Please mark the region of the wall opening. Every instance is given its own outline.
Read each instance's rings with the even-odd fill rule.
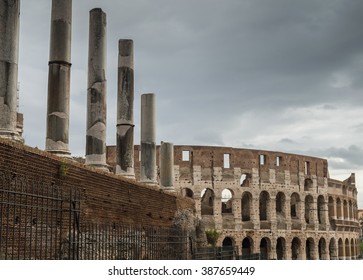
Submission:
[[[309,195],[305,197],[305,222],[308,224],[313,224],[314,222],[314,210],[317,210],[315,209],[314,208],[313,201],[313,197],[310,195]]]
[[[291,247],[292,260],[297,260],[301,259],[300,249],[301,245],[301,243],[299,239],[299,238],[296,237],[292,240]]]
[[[230,167],[230,154],[224,154],[223,157],[223,166],[225,169],[229,169]]]
[[[329,243],[329,259],[332,260],[337,260],[337,253],[335,239],[333,238],[332,237]]]
[[[188,188],[184,188],[183,190],[182,188],[182,196],[185,197],[193,198],[194,196],[194,194],[192,190]]]
[[[182,151],[182,161],[190,161],[190,151]]]
[[[266,163],[266,155],[262,154],[260,155],[259,156],[259,164],[261,165],[265,165]]]
[[[269,258],[270,250],[271,252],[270,245],[270,240],[267,238],[262,238],[260,242],[260,259],[263,260],[268,260]]]
[[[278,156],[276,158],[276,166],[278,167],[282,166],[282,157]]]
[[[208,188],[206,189],[204,189],[201,194],[201,215],[214,215],[214,200],[215,196],[213,190],[212,190]]]
[[[228,189],[224,189],[222,192],[221,198],[222,208],[222,213],[233,213],[233,193]]]
[[[293,193],[291,196],[290,203],[290,214],[292,219],[299,219],[300,207],[300,198],[298,194],[297,193]]]
[[[304,174],[306,175],[310,175],[310,162],[309,161],[305,161],[304,164]]]
[[[315,253],[314,244],[314,240],[312,238],[308,238],[306,241],[306,247],[305,245],[306,255],[306,260],[313,260],[314,258],[314,251]]]
[[[269,194],[265,191],[264,191],[262,192],[261,192],[259,200],[259,211],[260,221],[264,221],[268,220],[269,216],[268,209],[269,211],[270,198]]]
[[[321,194],[318,198],[317,208],[318,210],[318,220],[319,224],[325,224],[326,220],[325,217],[326,217],[325,200],[323,196]]]
[[[309,191],[313,190],[313,182],[310,178],[306,178],[308,179],[305,179],[304,184],[304,191]]]
[[[250,221],[251,219],[251,215],[252,199],[252,195],[248,192],[244,192],[246,193],[243,193],[241,202],[242,204],[242,208],[241,206],[242,212],[242,221]]]
[[[342,204],[340,198],[337,198],[336,204],[337,206],[336,205],[337,213],[337,218],[340,219],[343,217],[342,214]]]
[[[280,237],[277,239],[276,248],[276,252],[277,260],[282,260],[286,259],[286,242],[284,238]]]
[[[249,255],[251,255],[253,251],[253,243],[250,237],[247,237],[243,239],[242,244],[242,256]]]
[[[249,187],[250,185],[251,178],[251,174],[247,173],[243,173],[240,178],[240,186],[243,187]]]
[[[338,242],[338,251],[339,259],[342,259],[340,260],[344,259],[343,244],[343,242],[341,238],[340,238]]]

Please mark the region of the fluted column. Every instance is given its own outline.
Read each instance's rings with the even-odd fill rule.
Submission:
[[[106,93],[106,54],[107,50],[106,37],[106,15],[99,7],[90,11],[89,26],[89,45],[88,68],[87,101],[87,121],[86,144],[86,165],[92,166],[104,170],[108,170],[106,162]]]
[[[48,90],[47,119],[46,150],[60,156],[66,156],[70,155],[69,144],[69,122],[70,100],[70,81],[71,59],[71,38],[72,16],[72,0],[52,0],[51,28],[50,54],[49,63]]]
[[[17,131],[16,127],[17,123],[17,94],[18,72],[19,37],[20,0],[2,0],[0,3],[0,137],[22,142],[24,141]]]
[[[133,179],[135,178],[134,167],[134,87],[134,60],[133,41],[128,39],[121,39],[119,42],[118,69],[118,83],[117,106],[117,121],[116,152],[116,174],[122,175]]]

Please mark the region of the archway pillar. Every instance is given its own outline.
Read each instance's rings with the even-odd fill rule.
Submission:
[[[267,213],[267,217],[271,218],[269,219],[271,223],[271,229],[274,233],[277,229],[277,223],[276,206],[276,197],[274,197],[270,196],[269,207],[267,210],[268,211],[271,213]]]
[[[242,228],[242,214],[241,203],[242,199],[240,198],[236,198],[235,195],[233,196],[232,209],[234,217],[234,220],[235,230],[241,230]]]
[[[254,225],[254,229],[260,229],[259,209],[259,197],[254,197],[252,200],[252,206],[251,217],[251,221],[253,221]]]

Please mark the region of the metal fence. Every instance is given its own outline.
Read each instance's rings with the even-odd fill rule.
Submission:
[[[187,232],[174,228],[162,228],[122,225],[110,225],[88,224],[81,223],[80,210],[80,192],[75,189],[64,189],[53,182],[44,181],[40,178],[25,176],[0,170],[0,259],[69,259],[92,260],[131,259],[137,260],[146,259],[152,260],[157,259],[188,259],[190,255],[190,244]]]
[[[205,247],[197,248],[193,254],[193,259],[200,260],[231,260],[238,259],[238,247],[236,246],[225,246],[221,247]]]

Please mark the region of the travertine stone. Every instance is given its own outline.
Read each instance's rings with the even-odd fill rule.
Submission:
[[[134,116],[133,112],[134,106],[134,71],[133,48],[133,41],[128,39],[121,39],[119,42],[118,69],[118,83],[117,106],[117,126],[116,147],[116,174],[122,175],[131,178],[135,178],[134,167]]]
[[[69,145],[69,121],[70,99],[70,80],[71,58],[71,34],[72,12],[72,0],[52,0],[51,35],[49,65],[48,88],[47,123],[46,150],[59,156],[70,156]]]
[[[86,157],[85,161],[86,165],[92,166],[104,170],[108,170],[106,162],[106,85],[106,54],[107,50],[106,39],[106,15],[99,7],[90,11],[89,28],[89,45],[88,68],[87,101],[87,121],[86,144]]]
[[[0,2],[0,137],[22,142],[24,141],[17,131],[17,93],[18,71],[19,36],[19,26],[20,4],[20,0],[4,0]]]
[[[157,184],[156,159],[156,128],[155,105],[155,94],[150,93],[148,94],[143,94],[141,97],[141,149],[140,172],[140,181],[146,183],[153,184]]]

